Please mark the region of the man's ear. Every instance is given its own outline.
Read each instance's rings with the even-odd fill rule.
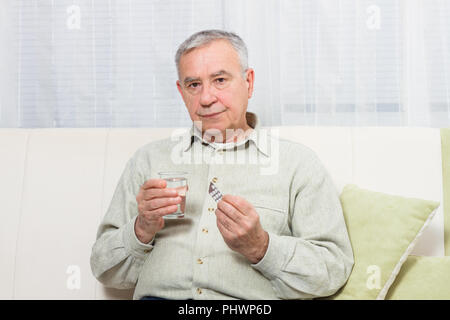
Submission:
[[[179,80],[176,81],[177,88],[179,92],[182,97],[183,101],[184,99],[183,92],[181,84]]]
[[[246,80],[248,92],[248,98],[250,99],[252,96],[253,91],[254,87],[254,70],[250,68],[246,70],[246,74],[247,74]]]

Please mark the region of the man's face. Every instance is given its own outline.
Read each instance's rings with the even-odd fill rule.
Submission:
[[[179,74],[180,78],[177,82],[177,86],[192,120],[202,122],[202,131],[214,128],[220,130],[225,138],[225,129],[241,129],[245,130],[249,128],[245,116],[248,104],[248,100],[251,96],[253,91],[254,71],[249,68],[245,73],[244,80],[238,54],[227,40],[216,40],[204,46],[196,48],[182,56],[179,63]]]

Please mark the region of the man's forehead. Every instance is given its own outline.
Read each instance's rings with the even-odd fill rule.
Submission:
[[[231,76],[231,73],[223,69],[219,69],[221,70],[214,71],[208,74],[207,77],[212,78],[219,76]],[[192,76],[186,75],[183,80],[184,82],[188,82],[201,79],[201,77],[199,76]]]

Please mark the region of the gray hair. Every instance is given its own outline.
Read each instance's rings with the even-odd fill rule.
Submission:
[[[203,30],[192,35],[187,39],[179,46],[175,56],[175,60],[177,71],[179,77],[179,63],[182,55],[196,48],[203,46],[212,42],[216,40],[224,39],[228,41],[236,51],[239,57],[241,67],[242,71],[242,74],[245,78],[245,72],[248,68],[248,55],[247,48],[244,42],[238,35],[234,33],[221,30]]]

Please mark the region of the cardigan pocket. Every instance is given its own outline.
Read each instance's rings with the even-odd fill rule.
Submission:
[[[287,220],[288,216],[286,209],[274,207],[259,203],[252,204],[259,216],[260,222],[262,227],[265,231],[273,233],[279,235],[287,224]]]
[[[276,211],[282,213],[286,213],[287,211],[287,210],[279,208],[275,208],[262,205],[254,205],[253,204],[254,208],[259,208],[271,210]]]

